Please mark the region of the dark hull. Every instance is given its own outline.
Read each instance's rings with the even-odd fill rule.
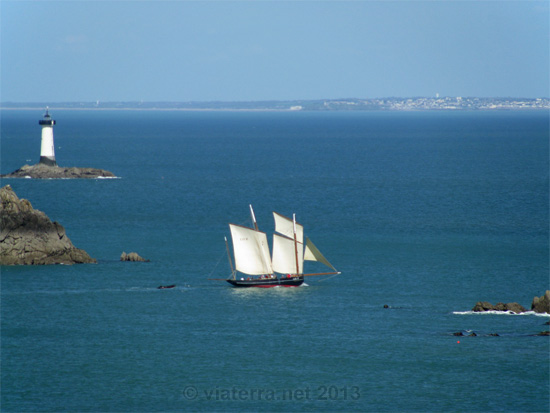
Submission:
[[[254,279],[235,279],[229,279],[226,281],[232,285],[232,286],[240,288],[248,288],[252,287],[263,288],[268,288],[280,286],[287,287],[297,287],[303,284],[304,280],[304,276],[293,276],[289,278],[282,276],[284,277],[278,278]]]

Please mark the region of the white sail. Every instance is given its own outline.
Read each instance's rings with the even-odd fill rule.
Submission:
[[[283,274],[301,274],[303,271],[303,244],[299,243],[297,245],[298,259],[298,267],[297,269],[296,254],[296,249],[294,240],[277,234],[273,234],[273,253],[272,262],[274,271]]]
[[[273,273],[269,252],[267,237],[265,233],[237,225],[229,224],[233,243],[236,270],[243,273],[251,275],[260,275]]]
[[[314,261],[318,261],[331,268],[335,271],[337,271],[328,261],[323,255],[311,241],[310,239],[306,237],[306,246],[304,256],[304,260]]]
[[[289,238],[294,239],[294,224],[293,220],[275,212],[273,212],[275,223],[275,231]],[[296,239],[298,242],[303,244],[303,226],[297,223],[296,224]]]

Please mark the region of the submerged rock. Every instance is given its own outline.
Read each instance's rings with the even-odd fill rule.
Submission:
[[[43,163],[32,165],[25,165],[19,169],[9,174],[4,175],[0,175],[0,177],[7,178],[24,178],[47,179],[71,179],[86,178],[90,179],[102,177],[103,178],[114,178],[116,177],[112,172],[100,169],[92,168],[62,167],[55,165],[51,166]]]
[[[157,287],[157,289],[172,289],[176,287],[176,285],[174,284],[170,285],[162,285]]]
[[[538,313],[549,313],[550,315],[550,290],[547,290],[545,294],[543,296],[539,297],[534,297],[533,302],[532,300],[531,310]]]
[[[0,265],[38,265],[59,264],[96,263],[95,259],[91,258],[85,251],[75,247],[66,235],[65,230],[61,224],[52,221],[41,211],[33,209],[31,203],[25,199],[19,199],[11,187],[8,185],[0,189],[0,222],[1,226],[0,239]]]
[[[147,260],[138,255],[137,253],[133,252],[126,254],[124,251],[121,255],[120,260],[121,261],[141,262],[150,262],[150,260]]]

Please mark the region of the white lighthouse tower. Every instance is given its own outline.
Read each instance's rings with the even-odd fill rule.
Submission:
[[[39,124],[42,126],[41,143],[40,163],[50,166],[56,166],[54,147],[53,126],[57,122],[52,119],[48,112],[48,106],[46,112],[43,119],[39,120]]]

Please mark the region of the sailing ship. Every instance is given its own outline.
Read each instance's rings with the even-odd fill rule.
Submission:
[[[292,219],[286,217],[273,211],[275,223],[275,232],[273,236],[273,245],[272,254],[270,255],[267,238],[267,234],[259,230],[251,204],[250,206],[253,228],[243,226],[235,224],[229,224],[233,248],[235,267],[232,262],[227,237],[225,239],[228,257],[232,272],[231,277],[225,281],[236,287],[257,287],[266,288],[279,286],[290,287],[296,287],[302,285],[306,276],[341,274],[328,261],[307,236],[305,246],[303,226],[297,223],[294,213]],[[304,261],[318,261],[333,270],[329,272],[317,273],[303,273]]]

